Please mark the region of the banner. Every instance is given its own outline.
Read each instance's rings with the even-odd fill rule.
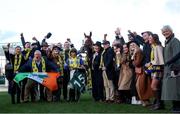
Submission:
[[[17,84],[18,83],[24,79],[27,78],[31,79],[43,85],[52,91],[56,90],[58,89],[57,80],[57,78],[61,75],[58,73],[53,73],[55,72],[51,73],[50,72],[46,73],[20,73],[16,74],[15,78],[14,76],[14,80]]]
[[[85,72],[77,70],[74,72],[72,79],[69,81],[69,85],[70,83],[73,87],[74,89],[75,87],[78,91],[83,92],[85,85],[85,79],[86,75]]]

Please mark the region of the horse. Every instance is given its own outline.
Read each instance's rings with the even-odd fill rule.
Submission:
[[[83,46],[79,49],[81,50],[79,51],[81,56],[84,56],[81,58],[84,58],[85,63],[87,67],[87,88],[90,89],[92,88],[91,75],[91,68],[92,64],[93,52],[93,42],[91,38],[92,37],[92,33],[91,31],[89,35],[86,35],[86,33],[84,33],[84,40],[85,38]]]

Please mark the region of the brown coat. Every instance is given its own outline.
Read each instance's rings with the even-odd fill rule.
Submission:
[[[137,80],[136,83],[136,87],[138,95],[141,101],[142,100],[146,100],[152,97],[153,95],[151,87],[151,77],[147,76],[146,75],[142,66],[143,54],[143,53],[140,49],[138,50],[137,50],[134,57],[134,61],[133,61],[135,66],[136,80]]]
[[[123,54],[122,57],[121,65],[120,72],[120,76],[118,84],[118,90],[130,90],[130,86],[132,81],[132,70],[129,65],[130,63],[129,55]]]

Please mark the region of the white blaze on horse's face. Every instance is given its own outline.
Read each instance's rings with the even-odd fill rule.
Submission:
[[[89,40],[88,39],[88,37],[85,37],[85,41]]]

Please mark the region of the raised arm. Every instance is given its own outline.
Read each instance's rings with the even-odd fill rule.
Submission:
[[[25,47],[25,39],[23,35],[23,33],[21,33],[20,36],[21,36],[21,40],[23,47],[24,49]]]

